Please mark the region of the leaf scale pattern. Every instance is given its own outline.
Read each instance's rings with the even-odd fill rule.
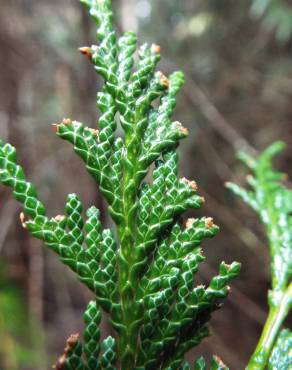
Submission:
[[[81,200],[74,194],[69,195],[63,214],[52,218],[48,217],[33,185],[27,181],[22,168],[17,163],[15,149],[9,144],[0,142],[0,182],[12,188],[15,197],[23,206],[21,222],[31,235],[44,241],[47,247],[59,255],[61,261],[75,272],[79,280],[93,292],[95,300],[89,303],[84,316],[85,328],[83,346],[77,335],[69,338],[63,355],[56,365],[56,369],[121,369],[125,370],[190,369],[189,365],[184,362],[184,356],[189,349],[199,344],[204,337],[208,335],[207,322],[229,292],[229,283],[238,275],[240,268],[238,263],[220,265],[218,275],[211,280],[208,286],[195,286],[194,279],[200,264],[204,259],[200,246],[203,239],[215,236],[218,230],[212,219],[206,217],[184,221],[182,216],[187,209],[199,209],[205,201],[198,193],[197,184],[184,178],[178,179],[178,157],[176,150],[180,140],[187,137],[188,131],[178,122],[173,122],[171,118],[176,104],[176,97],[185,80],[182,72],[175,72],[168,78],[156,70],[160,57],[160,47],[154,44],[138,47],[136,35],[128,32],[118,38],[112,24],[113,16],[110,0],[81,0],[97,24],[97,45],[80,48],[81,53],[88,57],[97,72],[104,80],[104,86],[97,96],[97,105],[102,114],[99,120],[97,129],[89,128],[82,123],[66,119],[54,126],[57,135],[72,144],[75,151],[97,183],[108,204],[108,209],[117,229],[115,234],[110,230],[102,230],[99,210],[94,206],[84,212]],[[109,337],[101,341],[100,324],[102,311],[107,313],[115,333],[115,338]],[[212,369],[226,369],[219,359],[213,358]],[[207,369],[203,359],[199,359],[194,365],[194,369]],[[117,131],[118,126],[123,130],[123,136],[118,138]]]
[[[275,142],[265,150],[256,158],[244,153],[240,153],[239,157],[247,166],[251,170],[253,174],[248,176],[247,179],[251,189],[246,190],[233,183],[226,184],[230,189],[253,209],[259,216],[265,228],[268,239],[269,248],[271,259],[271,289],[268,294],[269,314],[261,336],[257,346],[247,366],[247,370],[259,370],[267,368],[271,357],[269,368],[274,369],[281,369],[280,362],[285,360],[289,351],[291,351],[291,338],[285,342],[284,338],[284,334],[279,336],[278,343],[284,344],[282,353],[276,344],[278,335],[282,325],[292,306],[292,284],[291,280],[292,274],[292,219],[291,215],[292,207],[292,190],[284,186],[285,175],[275,170],[274,170],[272,161],[275,155],[279,154],[283,149],[285,145],[283,142]],[[275,359],[279,359],[280,353],[284,356],[279,363],[279,368],[275,363]],[[283,349],[289,343],[290,349]]]

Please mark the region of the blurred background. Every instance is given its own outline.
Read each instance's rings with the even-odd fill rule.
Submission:
[[[214,217],[222,232],[214,239],[203,243],[207,262],[202,265],[199,279],[206,282],[215,273],[220,260],[242,262],[243,269],[224,308],[215,314],[211,323],[212,336],[190,354],[190,359],[202,354],[210,357],[213,353],[221,356],[232,369],[243,369],[257,341],[267,313],[266,292],[269,286],[269,258],[263,229],[253,212],[236,200],[224,187],[224,182],[229,180],[244,183],[246,172],[236,159],[236,150],[245,148],[256,153],[277,139],[282,139],[287,143],[288,149],[278,160],[277,166],[291,176],[292,108],[292,0],[114,0],[117,30],[120,34],[125,30],[137,31],[140,42],[159,43],[162,48],[161,70],[166,74],[178,68],[186,73],[186,85],[179,98],[176,116],[190,131],[190,136],[180,148],[181,159],[180,168],[181,175],[197,181],[207,203],[200,214]],[[0,6],[0,137],[18,147],[18,158],[25,168],[30,180],[36,184],[51,216],[61,213],[68,193],[77,192],[87,208],[94,203],[102,210],[103,224],[108,225],[106,207],[94,183],[73,151],[70,144],[61,141],[51,131],[51,123],[70,117],[94,127],[96,121],[95,94],[101,83],[87,60],[78,54],[77,47],[95,43],[94,26],[77,0],[2,0]],[[56,256],[44,249],[41,242],[31,239],[21,227],[19,220],[20,207],[11,197],[10,192],[0,186],[0,370],[48,370],[63,349],[66,338],[71,334],[82,330],[82,314],[91,295],[58,260]]]

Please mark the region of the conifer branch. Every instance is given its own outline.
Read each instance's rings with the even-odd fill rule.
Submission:
[[[256,211],[265,227],[269,242],[269,247],[271,258],[271,272],[272,288],[269,292],[268,298],[269,308],[269,314],[260,339],[255,351],[246,369],[265,369],[267,365],[276,340],[282,325],[290,310],[292,303],[292,287],[291,283],[292,269],[292,219],[291,215],[292,207],[292,191],[284,187],[281,182],[286,177],[273,169],[272,160],[274,156],[282,151],[284,147],[284,143],[280,142],[275,142],[262,153],[257,159],[253,158],[247,154],[240,154],[240,159],[253,171],[253,175],[248,175],[248,182],[252,191],[247,191],[234,184],[227,184],[228,188],[230,189]]]
[[[22,224],[31,235],[44,241],[47,247],[58,254],[62,262],[75,272],[79,280],[95,294],[95,300],[89,304],[84,315],[85,327],[83,345],[77,336],[70,337],[64,353],[56,366],[63,369],[119,369],[128,370],[187,369],[189,365],[184,363],[184,356],[189,349],[199,344],[208,334],[207,323],[229,293],[229,284],[238,274],[241,266],[237,263],[220,265],[219,274],[212,279],[207,286],[194,286],[194,278],[204,257],[200,246],[205,238],[215,237],[219,229],[210,217],[205,217],[183,221],[183,213],[189,209],[197,210],[205,201],[199,194],[196,182],[178,178],[178,156],[176,150],[180,141],[188,136],[188,131],[178,122],[171,121],[176,102],[176,97],[185,80],[182,72],[174,72],[169,78],[156,70],[160,57],[160,47],[156,44],[137,46],[136,34],[129,32],[118,38],[112,24],[113,16],[110,0],[81,0],[97,24],[97,35],[98,45],[80,48],[80,52],[87,57],[104,81],[104,86],[97,96],[97,105],[102,114],[98,121],[98,128],[92,129],[81,123],[67,119],[53,126],[57,135],[72,144],[75,151],[97,183],[108,204],[108,210],[116,226],[116,232],[102,229],[98,209],[94,206],[84,212],[81,200],[74,194],[69,194],[63,215],[51,218],[46,215],[45,207],[39,199],[33,185],[27,182],[22,168],[17,164],[15,150],[11,145],[0,142],[0,181],[13,189],[14,196],[23,205]],[[101,342],[100,322],[103,309],[107,313],[116,337],[109,337]],[[213,358],[212,370],[224,368],[219,359]],[[194,366],[198,368],[207,368],[201,358]],[[117,127],[123,130],[123,135],[118,138]],[[148,172],[153,177],[152,182],[146,179]]]

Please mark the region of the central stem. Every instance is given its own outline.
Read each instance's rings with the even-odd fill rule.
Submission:
[[[263,330],[262,334],[255,351],[250,360],[246,369],[247,370],[262,370],[266,368],[272,350],[282,324],[288,314],[292,299],[292,282],[289,286],[283,293],[280,301],[278,305],[274,305],[271,301],[269,314]]]
[[[136,295],[138,279],[134,271],[135,264],[137,263],[137,255],[135,249],[136,215],[137,217],[137,193],[139,186],[136,180],[138,149],[139,151],[139,142],[135,133],[135,125],[133,125],[133,131],[129,132],[125,139],[126,152],[124,156],[124,177],[122,186],[123,206],[122,212],[124,221],[121,224],[118,229],[120,241],[120,263],[119,286],[121,305],[121,320],[122,327],[119,342],[119,352],[121,360],[121,368],[124,370],[134,370],[137,354],[139,325],[141,316],[140,307],[136,299]]]

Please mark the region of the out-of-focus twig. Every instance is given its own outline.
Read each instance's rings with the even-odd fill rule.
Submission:
[[[244,150],[255,154],[256,150],[248,143],[246,139],[237,132],[226,120],[216,107],[209,99],[203,91],[189,75],[186,89],[184,90],[187,98],[195,105],[200,109],[200,111],[215,131],[234,148],[235,151]]]
[[[226,141],[233,147],[236,152],[242,150],[255,154],[257,153],[256,149],[252,147],[244,137],[230,124],[220,112],[215,105],[208,97],[206,93],[200,87],[192,76],[191,73],[185,72],[186,76],[186,85],[184,91],[185,96],[192,104],[196,106],[214,130]],[[179,69],[172,61],[168,60],[167,59],[166,65],[173,69]]]

